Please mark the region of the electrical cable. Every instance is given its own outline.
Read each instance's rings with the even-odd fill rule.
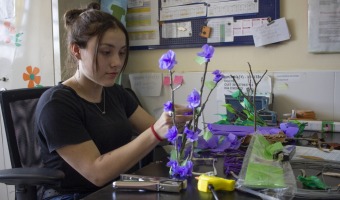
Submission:
[[[219,200],[219,199],[215,190],[212,184],[210,184],[209,183],[208,188],[212,193],[215,199],[215,200]]]

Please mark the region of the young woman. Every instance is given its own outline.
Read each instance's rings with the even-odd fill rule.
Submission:
[[[165,136],[168,130],[172,125],[172,120],[167,113],[163,113],[157,121],[137,104],[127,91],[120,86],[115,84],[115,80],[127,65],[129,43],[127,32],[122,24],[111,15],[98,10],[98,4],[92,3],[85,10],[77,9],[67,11],[64,16],[65,24],[68,34],[68,45],[70,52],[78,67],[74,75],[70,78],[45,92],[39,100],[36,112],[37,135],[41,144],[42,159],[45,167],[59,169],[63,171],[66,177],[58,188],[43,188],[43,199],[79,199],[110,183],[133,166],[153,149]],[[184,115],[191,110],[184,107],[176,106],[176,122],[180,123],[190,120],[191,116]],[[131,141],[131,134],[136,130],[140,133],[138,137]]]

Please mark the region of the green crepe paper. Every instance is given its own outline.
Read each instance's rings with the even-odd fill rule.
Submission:
[[[327,187],[326,184],[321,181],[318,177],[314,176],[310,176],[304,177],[300,175],[296,178],[305,186],[310,189],[328,189],[328,185]]]
[[[266,140],[264,136],[259,134],[256,134],[252,136],[254,140],[249,159],[249,161],[246,172],[244,185],[247,186],[259,188],[280,188],[285,187],[284,175],[284,171],[281,166],[279,161],[274,161],[273,156],[274,154],[283,150],[283,145],[279,142],[271,144]]]
[[[283,168],[259,163],[249,163],[248,166],[245,181],[245,185],[249,187],[262,188],[280,188],[285,187],[284,176]]]

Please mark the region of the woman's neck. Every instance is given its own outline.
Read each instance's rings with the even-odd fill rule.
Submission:
[[[63,83],[64,84],[70,87],[76,91],[79,96],[86,100],[90,102],[97,103],[101,102],[103,86],[97,84],[83,76],[79,76],[76,72],[76,74]]]

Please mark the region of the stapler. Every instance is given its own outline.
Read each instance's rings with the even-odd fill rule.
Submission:
[[[171,178],[162,177],[144,176],[140,175],[126,174],[121,174],[120,177],[121,181],[116,181],[112,183],[113,187],[117,189],[124,189],[145,190],[153,191],[166,192],[179,192],[183,189],[187,189],[187,180],[169,179]]]

